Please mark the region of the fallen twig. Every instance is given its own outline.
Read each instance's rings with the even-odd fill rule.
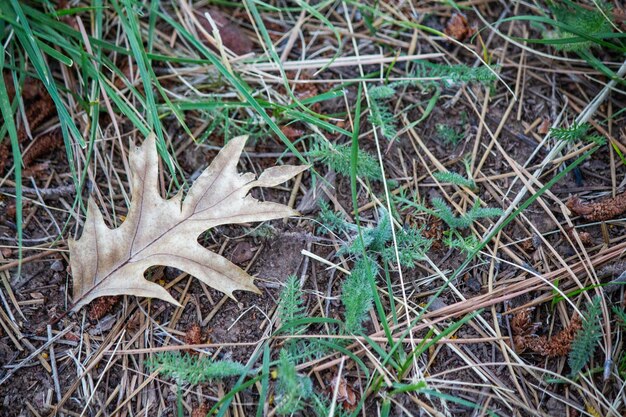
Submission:
[[[68,185],[51,188],[46,188],[38,189],[27,187],[22,187],[22,194],[39,195],[43,197],[56,198],[68,195],[75,193],[75,187],[72,183],[72,185]],[[17,188],[13,187],[0,187],[0,193],[9,194],[15,194]]]

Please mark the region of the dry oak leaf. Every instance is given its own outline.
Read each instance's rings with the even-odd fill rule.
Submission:
[[[283,183],[308,168],[307,166],[277,166],[265,170],[257,180],[252,173],[238,174],[237,165],[247,137],[237,137],[228,142],[195,182],[184,197],[181,189],[172,199],[163,199],[158,192],[158,158],[154,134],[144,141],[142,146],[131,151],[130,162],[132,174],[132,202],[125,220],[117,229],[109,229],[103,221],[103,217],[93,199],[89,198],[87,215],[81,238],[77,240],[69,239],[70,261],[73,276],[74,302],[73,310],[76,311],[97,297],[116,295],[131,295],[157,298],[179,305],[175,299],[162,287],[145,279],[143,274],[147,268],[157,265],[171,266],[189,273],[208,285],[232,297],[235,290],[244,290],[260,293],[251,276],[225,258],[202,247],[197,241],[199,235],[209,229],[226,224],[264,221],[298,215],[297,211],[279,203],[260,202],[247,193],[254,187],[271,187]]]

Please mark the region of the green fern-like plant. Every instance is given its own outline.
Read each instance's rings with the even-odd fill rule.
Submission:
[[[472,190],[477,190],[476,182],[472,179],[469,179],[455,172],[447,171],[445,172],[439,172],[433,173],[433,177],[442,182],[449,183],[460,186],[466,187]]]
[[[279,359],[277,368],[276,399],[276,413],[280,415],[290,415],[303,409],[305,405],[305,401],[311,396],[313,389],[311,380],[307,377],[299,374],[296,369],[295,361],[284,348],[279,352]]]
[[[626,312],[623,308],[616,306],[612,306],[612,310],[619,320],[618,321],[619,326],[623,328],[624,329],[626,329]]]
[[[325,140],[315,141],[306,155],[314,161],[325,164],[328,168],[333,170],[342,175],[350,176],[351,159],[352,155],[351,144],[334,145]],[[356,167],[358,176],[371,180],[381,180],[382,176],[379,163],[376,158],[366,152],[359,150]]]
[[[338,234],[343,233],[347,234],[355,231],[356,227],[345,219],[345,216],[340,212],[336,212],[330,208],[329,204],[325,200],[321,199],[318,202],[320,210],[318,216],[318,220],[320,224],[317,232],[323,234],[334,233]]]
[[[571,350],[568,357],[568,363],[571,369],[570,376],[574,377],[580,372],[592,357],[598,344],[602,337],[601,314],[601,297],[595,296],[584,315],[581,329],[576,334],[571,346]]]
[[[596,9],[587,9],[569,0],[565,0],[560,2],[556,2],[550,7],[556,21],[575,29],[591,37],[601,38],[607,34],[613,31],[611,7],[608,3],[601,1],[596,3]],[[585,39],[575,34],[561,28],[557,28],[544,32],[544,39],[555,40],[552,44],[557,50],[579,52],[588,50],[596,45],[593,41]]]
[[[504,212],[499,208],[491,207],[481,208],[478,200],[468,212],[460,216],[456,216],[450,207],[446,204],[444,200],[440,198],[434,198],[431,202],[435,210],[419,205],[418,205],[421,209],[430,214],[440,218],[452,229],[466,229],[475,221],[482,218],[497,217],[501,216]]]
[[[497,79],[494,73],[495,69],[484,66],[472,67],[464,65],[451,65],[439,64],[422,61],[417,64],[411,78],[423,79],[432,78],[428,82],[407,80],[374,87],[369,90],[370,106],[369,120],[373,127],[380,129],[381,135],[390,141],[397,136],[396,118],[387,102],[395,94],[398,87],[409,85],[416,85],[420,87],[423,93],[430,93],[432,97],[429,101],[425,112],[417,123],[427,117],[433,110],[439,97],[442,87],[451,87],[462,83],[479,82],[485,84],[490,84]],[[449,137],[454,137],[453,141],[458,142],[458,136],[453,129],[447,132]]]
[[[583,141],[595,143],[602,146],[606,141],[606,140],[603,136],[596,134],[589,135],[588,132],[591,127],[591,125],[587,123],[574,123],[570,126],[565,128],[551,128],[550,131],[551,136],[559,140],[570,141]]]
[[[465,65],[450,65],[433,63],[426,61],[420,61],[415,70],[414,75],[417,78],[433,78],[432,83],[444,84],[448,88],[463,83],[477,82],[483,84],[488,85],[494,82],[497,78],[494,72],[497,72],[498,68],[494,67],[491,68],[486,66],[472,67]]]
[[[326,343],[330,339],[322,337],[317,338],[295,339],[289,339],[285,344],[284,348],[288,353],[292,360],[299,363],[318,359],[332,352],[332,348]],[[341,345],[345,342],[342,340],[337,340],[333,339],[335,344]],[[345,344],[349,343],[346,339]]]
[[[344,324],[346,332],[352,334],[362,332],[362,323],[367,317],[368,311],[372,308],[374,296],[371,283],[375,278],[378,272],[378,265],[374,260],[368,257],[364,257],[356,261],[351,273],[343,282],[342,289],[341,300],[345,309],[345,317]]]
[[[550,129],[550,135],[554,138],[560,140],[571,141],[575,141],[582,140],[587,134],[591,126],[587,123],[578,123],[574,122],[571,126],[567,127],[553,128]]]
[[[202,357],[192,356],[186,353],[182,354],[178,352],[174,353],[170,352],[164,352],[157,354],[147,362],[149,367],[154,370],[158,369],[161,374],[174,379],[179,383],[188,383],[194,385],[205,382],[221,379],[228,377],[245,375],[247,371],[243,364],[236,362],[227,360],[213,361],[206,357]]]
[[[392,140],[397,134],[396,120],[386,100],[390,99],[395,93],[395,89],[390,86],[375,86],[369,90],[370,106],[370,110],[369,121],[375,128],[379,128],[383,136],[388,140]]]
[[[284,287],[280,294],[277,309],[277,316],[281,325],[279,332],[285,334],[294,335],[301,334],[306,328],[308,324],[295,322],[308,318],[305,308],[299,281],[295,275],[291,275],[287,279]],[[316,359],[328,353],[330,349],[323,343],[316,339],[307,339],[292,338],[285,340],[284,350],[286,350],[291,361],[296,362],[307,360]]]
[[[451,230],[444,232],[443,242],[447,246],[452,249],[457,249],[462,253],[469,254],[474,252],[478,248],[480,244],[480,240],[476,236],[472,234],[466,237],[462,236],[457,230],[451,228]]]
[[[350,244],[344,246],[338,251],[338,255],[342,255],[347,254],[359,257],[365,254],[373,259],[380,257],[385,261],[395,263],[396,259],[394,245],[393,247],[391,224],[389,216],[386,210],[381,210],[378,223],[372,227],[362,228],[360,238],[355,234]],[[401,265],[405,267],[411,268],[415,266],[415,262],[424,259],[426,253],[430,248],[432,244],[432,240],[423,237],[422,230],[414,227],[409,227],[397,231],[396,238],[397,248]]]
[[[385,210],[381,210],[378,223],[373,227],[366,227],[361,229],[361,237],[357,238],[356,232],[353,236],[350,244],[343,247],[339,250],[338,255],[349,254],[359,256],[365,253],[380,253],[385,247],[392,237],[389,218],[388,214]]]
[[[398,257],[401,266],[409,268],[413,268],[418,261],[422,261],[426,258],[426,254],[430,249],[433,241],[424,237],[422,234],[423,228],[406,227],[397,231],[396,238]],[[384,260],[394,264],[396,260],[395,249],[393,245],[388,245],[382,250],[381,255]]]
[[[436,124],[435,127],[436,137],[440,139],[445,145],[455,146],[462,141],[464,136],[462,132],[458,132],[454,127],[446,124]]]
[[[287,328],[287,332],[290,334],[296,334],[305,328],[303,325],[292,326],[293,322],[306,317],[306,312],[303,306],[303,302],[301,296],[302,292],[300,286],[299,279],[294,275],[290,275],[285,282],[285,286],[281,292],[277,309],[277,315],[283,328]]]

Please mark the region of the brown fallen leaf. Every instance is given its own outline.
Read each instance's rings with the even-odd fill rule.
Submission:
[[[606,198],[594,203],[583,203],[579,197],[572,197],[567,201],[566,206],[576,215],[582,216],[585,220],[594,221],[602,221],[609,220],[626,212],[626,192],[622,192],[614,197]]]
[[[461,42],[472,36],[476,33],[476,28],[469,25],[467,18],[464,14],[458,13],[454,13],[450,18],[447,23],[446,27],[444,29],[444,33],[454,39]]]
[[[332,380],[331,384],[328,387],[331,395],[333,394],[333,390],[337,387],[337,403],[342,404],[343,408],[348,411],[353,411],[356,407],[358,402],[357,393],[352,387],[348,385],[348,381],[345,377],[341,377],[339,381],[337,381],[337,375]]]
[[[546,118],[544,118],[540,125],[537,128],[537,133],[543,135],[547,134],[548,133],[550,129],[551,123],[550,119]]]
[[[183,199],[182,189],[174,198],[163,199],[158,192],[158,159],[155,137],[152,133],[142,146],[131,151],[130,162],[132,174],[132,203],[124,222],[116,229],[108,229],[93,198],[89,198],[87,214],[81,238],[77,240],[69,239],[70,261],[73,278],[74,298],[73,312],[98,297],[123,294],[157,298],[180,305],[163,287],[144,278],[144,272],[150,267],[157,265],[171,266],[189,273],[208,285],[232,297],[235,290],[245,290],[259,293],[250,275],[223,257],[202,247],[196,240],[200,234],[219,225],[263,221],[298,215],[296,211],[284,205],[271,202],[260,202],[248,194],[253,187],[271,187],[283,183],[309,167],[305,166],[278,166],[267,169],[256,180],[253,173],[238,174],[237,165],[247,137],[237,137],[228,142],[208,167],[193,184]]]
[[[253,51],[253,45],[251,40],[241,28],[230,20],[225,14],[214,8],[195,10],[196,18],[206,32],[212,35],[213,29],[209,21],[205,16],[205,12],[209,14],[215,23],[220,35],[223,45],[238,55],[244,55]]]
[[[304,135],[305,132],[299,129],[293,128],[295,127],[285,125],[280,127],[281,132],[290,140],[293,141]]]

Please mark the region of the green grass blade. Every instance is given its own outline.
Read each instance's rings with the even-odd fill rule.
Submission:
[[[177,186],[176,172],[174,164],[167,150],[167,146],[163,133],[164,130],[159,117],[156,102],[152,88],[152,85],[158,83],[158,80],[152,76],[151,65],[144,49],[141,31],[137,19],[137,14],[129,0],[122,0],[123,6],[123,10],[117,0],[112,2],[121,24],[126,34],[143,84],[146,104],[147,120],[152,131],[156,134],[157,140],[157,148],[161,157],[164,161],[174,180]]]
[[[0,76],[0,111],[2,115],[4,123],[9,135],[13,157],[15,183],[16,203],[16,222],[18,250],[18,265],[17,276],[21,275],[21,262],[23,254],[22,241],[23,243],[23,210],[22,177],[22,162],[17,131],[13,111],[6,86],[4,76]],[[4,74],[5,62],[5,52],[0,53],[0,67]],[[0,25],[0,31],[4,30],[3,25]]]
[[[68,112],[65,105],[61,99],[51,71],[46,63],[25,15],[20,4],[17,0],[10,0],[12,8],[9,8],[7,3],[0,7],[3,13],[9,16],[17,17],[19,27],[14,27],[16,35],[22,46],[27,53],[39,77],[55,104],[64,135],[65,143],[69,153],[69,161],[72,161],[71,154],[71,145],[69,141],[68,133],[71,133],[73,138],[81,147],[85,147],[85,143],[81,135]],[[69,164],[73,169],[73,164]]]
[[[270,351],[269,344],[265,344],[263,352],[263,360],[261,378],[261,388],[259,394],[259,402],[257,408],[256,417],[262,417],[264,411],[265,401],[269,389],[270,359]]]

